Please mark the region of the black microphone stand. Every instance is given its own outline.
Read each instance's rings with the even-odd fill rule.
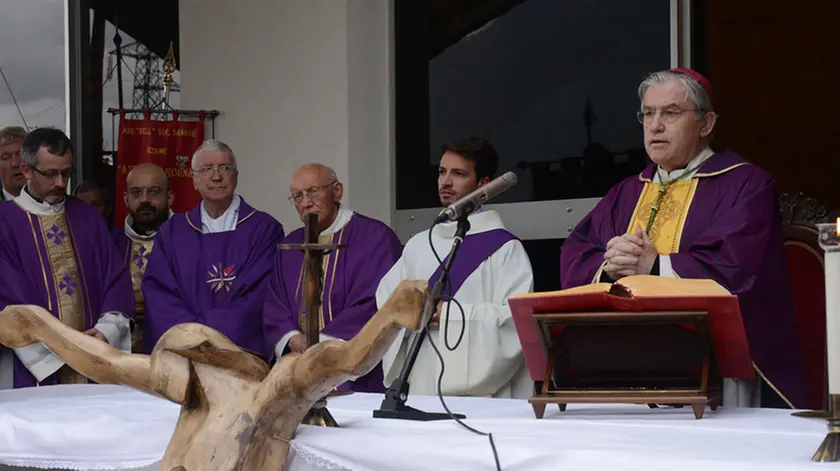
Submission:
[[[427,334],[428,324],[421,325],[421,330],[413,334],[413,338],[409,348],[408,355],[403,365],[399,376],[391,385],[387,391],[379,409],[373,411],[373,418],[386,418],[424,421],[443,420],[457,418],[462,419],[466,417],[462,414],[432,413],[419,410],[407,405],[406,404],[410,387],[408,380],[422,344]],[[470,228],[470,224],[467,217],[469,213],[464,213],[457,221],[457,227],[454,238],[454,243],[446,260],[441,275],[434,286],[429,299],[424,309],[423,321],[427,323],[431,320],[431,315],[435,309],[449,278],[449,271],[460,245]]]

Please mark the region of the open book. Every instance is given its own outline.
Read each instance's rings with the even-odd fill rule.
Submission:
[[[508,301],[530,374],[535,381],[541,381],[545,373],[546,359],[545,349],[537,329],[537,322],[531,317],[536,313],[571,313],[604,312],[626,313],[630,317],[635,312],[668,311],[704,311],[708,313],[713,346],[721,375],[727,378],[752,378],[754,373],[737,297],[713,280],[672,278],[649,275],[636,275],[623,278],[615,283],[597,283],[558,291],[522,294],[511,297]]]
[[[632,298],[637,297],[673,297],[696,296],[708,297],[713,296],[731,296],[730,292],[713,280],[707,279],[690,279],[674,278],[650,275],[635,275],[623,278],[619,281],[612,283],[597,283],[556,291],[537,293],[530,293],[513,296],[509,299],[516,299],[539,298],[549,296],[570,296],[588,293],[605,293],[615,296]]]

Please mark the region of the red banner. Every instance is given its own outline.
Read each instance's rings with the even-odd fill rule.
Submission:
[[[173,118],[169,120],[152,120],[148,111],[145,119],[138,120],[126,119],[124,111],[120,111],[120,120],[116,176],[116,193],[114,227],[123,227],[128,210],[122,202],[122,196],[126,193],[126,175],[138,164],[150,162],[162,167],[169,177],[169,183],[174,195],[172,211],[176,213],[186,212],[198,204],[201,198],[194,188],[190,161],[194,152],[204,140],[204,111],[201,110],[198,121],[179,121],[177,112],[173,112]]]

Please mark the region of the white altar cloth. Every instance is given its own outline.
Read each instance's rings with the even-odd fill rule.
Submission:
[[[708,411],[702,420],[695,420],[690,408],[650,410],[645,406],[619,405],[572,405],[565,413],[549,406],[545,418],[538,421],[525,400],[470,398],[446,398],[451,411],[467,414],[466,422],[479,430],[492,432],[504,471],[542,470],[678,470],[727,471],[816,469],[809,459],[826,434],[825,421],[792,417],[789,410],[743,409]],[[120,386],[94,385],[66,385],[0,392],[0,470],[47,468],[82,470],[131,469],[156,470],[177,419],[178,405]],[[382,395],[358,394],[330,399],[328,407],[343,428],[300,427],[288,463],[287,470],[478,470],[495,470],[488,438],[476,435],[449,421],[423,423],[371,418],[372,410],[379,407]],[[410,397],[411,405],[427,411],[443,411],[437,397]]]

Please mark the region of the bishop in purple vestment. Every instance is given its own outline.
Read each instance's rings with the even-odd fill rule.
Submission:
[[[146,310],[145,315],[144,343],[146,352],[151,352],[161,335],[175,325],[187,322],[201,323],[217,330],[239,346],[265,359],[268,355],[262,328],[262,313],[266,289],[273,271],[273,263],[278,244],[284,236],[282,225],[268,214],[253,208],[235,193],[238,173],[234,152],[225,144],[218,141],[206,141],[194,154],[192,163],[196,187],[202,197],[202,202],[187,213],[174,215],[158,231],[142,284]]]
[[[380,221],[361,215],[341,206],[343,187],[331,169],[319,164],[307,164],[298,169],[293,176],[290,198],[302,218],[313,211],[318,214],[318,230],[322,242],[347,246],[325,256],[321,300],[320,324],[321,339],[351,339],[377,311],[375,292],[380,280],[400,257],[402,246],[393,230]],[[280,251],[276,257],[274,273],[266,297],[264,315],[266,342],[278,357],[289,351],[303,352],[307,347],[301,324],[303,313],[303,253],[298,251]],[[339,387],[360,392],[384,392],[382,369],[378,364],[370,373]],[[304,243],[304,231],[302,227],[288,235],[284,243]]]
[[[77,199],[65,196],[67,183],[73,172],[71,142],[61,131],[49,128],[39,128],[30,133],[23,143],[21,168],[28,182],[14,202],[0,202],[0,310],[10,305],[31,304],[45,308],[69,326],[105,341],[125,351],[130,352],[129,320],[134,314],[130,282],[128,272],[114,246],[100,214],[91,206]],[[82,382],[88,381],[65,366],[63,361],[37,342],[26,347],[0,350],[0,382],[3,388]]]
[[[561,256],[561,287],[568,288],[594,282],[611,282],[633,274],[712,279],[738,296],[753,361],[762,385],[760,404],[765,407],[801,407],[805,401],[803,373],[774,179],[732,151],[714,152],[708,146],[716,115],[712,110],[711,87],[704,77],[688,68],[652,73],[641,85],[639,93],[642,104],[639,117],[643,124],[646,150],[654,163],[639,175],[630,177],[611,189],[598,205],[578,224],[563,246]],[[742,405],[755,405],[756,400],[735,398],[724,390],[724,406],[729,399]]]

